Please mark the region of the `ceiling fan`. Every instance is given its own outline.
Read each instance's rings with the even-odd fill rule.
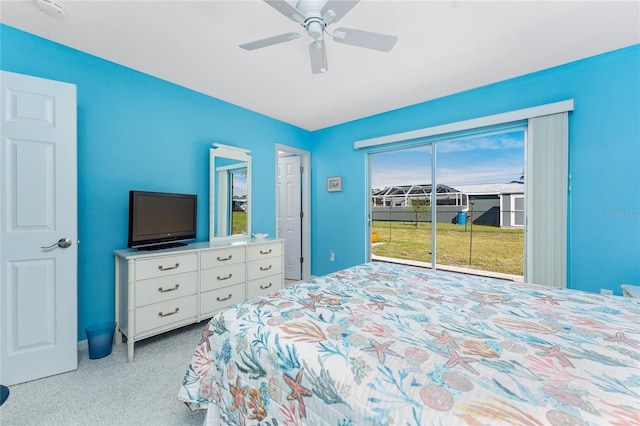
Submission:
[[[327,31],[328,25],[337,22],[361,0],[299,0],[295,7],[284,0],[263,0],[269,5],[288,18],[300,24],[313,40],[309,46],[312,74],[326,73],[328,65],[324,37],[325,33],[333,38],[335,42],[386,52],[390,51],[394,46],[397,40],[395,36],[341,27],[332,32]],[[253,50],[293,40],[303,35],[295,32],[288,32],[282,34],[239,45],[246,50]]]

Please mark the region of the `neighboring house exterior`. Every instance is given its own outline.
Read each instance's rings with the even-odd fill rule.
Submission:
[[[415,184],[413,185],[403,185],[387,187],[381,190],[375,190],[372,194],[372,221],[407,222],[432,222],[430,200],[432,188],[432,184]],[[467,198],[459,191],[446,185],[437,184],[436,189],[436,198],[438,207],[436,221],[440,223],[451,223],[458,213],[467,209]]]
[[[467,213],[468,218],[471,214],[471,210],[473,210],[473,223],[477,224],[504,227],[524,227],[524,182],[512,182],[510,183],[476,184],[472,185],[456,185],[455,189],[467,195],[469,199],[469,209]]]
[[[474,224],[504,227],[524,227],[524,183],[520,182],[505,183],[462,185],[449,186],[445,185],[437,185],[436,192],[437,208],[436,223],[457,223],[464,224],[473,219]],[[432,218],[430,204],[431,184],[416,184],[395,186],[374,191],[372,195],[372,221],[418,222],[431,222]]]

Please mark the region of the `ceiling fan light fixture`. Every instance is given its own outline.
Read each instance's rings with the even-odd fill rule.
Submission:
[[[54,1],[50,0],[36,0],[35,4],[38,9],[44,13],[50,16],[58,18],[63,18],[65,15],[65,11],[63,7],[58,3]]]
[[[310,36],[315,39],[319,39],[323,34],[324,30],[324,25],[319,19],[313,18],[308,22],[306,28],[309,35]]]

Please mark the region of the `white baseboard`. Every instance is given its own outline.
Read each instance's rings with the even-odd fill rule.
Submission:
[[[78,352],[87,351],[88,351],[88,341],[86,338],[85,340],[79,341],[78,340],[77,347]]]

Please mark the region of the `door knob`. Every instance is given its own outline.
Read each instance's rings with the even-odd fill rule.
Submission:
[[[72,243],[70,238],[62,238],[55,243],[49,246],[42,246],[41,249],[50,249],[55,247],[56,245],[61,248],[66,248],[70,247]]]

